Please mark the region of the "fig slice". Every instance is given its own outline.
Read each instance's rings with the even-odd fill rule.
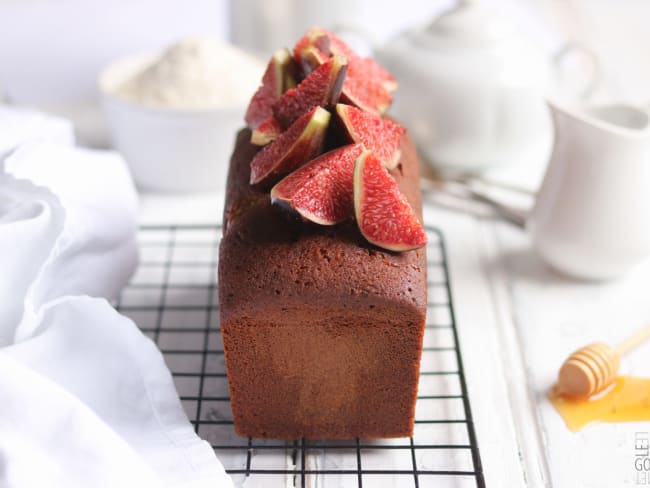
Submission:
[[[278,100],[272,105],[273,114],[283,127],[287,128],[302,115],[316,106],[327,107],[334,106],[338,101],[347,68],[347,59],[341,56],[332,56],[311,73],[295,88],[289,90]]]
[[[263,185],[275,183],[283,176],[299,167],[316,156],[321,150],[330,118],[330,112],[320,107],[315,107],[310,111],[306,113],[276,139],[262,148],[255,156],[250,164],[251,168],[250,185]]]
[[[367,58],[359,58],[356,54],[352,61],[348,60],[348,67],[340,95],[341,101],[355,106],[365,111],[379,115],[385,112],[392,102],[392,95],[381,82],[373,78],[374,75],[369,67],[368,61],[375,62]],[[302,51],[299,62],[305,72],[315,69],[325,63],[330,58],[318,48],[313,46]]]
[[[392,102],[392,96],[388,90],[379,82],[371,77],[372,76],[363,65],[357,62],[354,62],[349,65],[347,75],[344,82],[341,94],[341,101],[355,106],[365,111],[379,115],[384,114]]]
[[[318,26],[313,26],[307,32],[296,44],[293,50],[293,56],[298,65],[305,66],[303,56],[303,52],[310,47],[314,47],[321,51],[326,57],[335,54],[343,55],[347,58],[350,64],[356,64],[360,65],[360,70],[365,72],[369,78],[381,84],[388,92],[392,92],[396,90],[398,86],[396,79],[384,68],[373,59],[360,56],[341,39],[328,30]]]
[[[355,162],[353,177],[354,209],[358,226],[363,236],[371,243],[388,250],[401,252],[423,247],[427,242],[425,233],[419,220],[406,198],[399,190],[396,180],[390,175],[380,159],[366,149]]]
[[[322,225],[334,225],[345,220],[353,215],[353,173],[355,161],[361,154],[364,149],[363,144],[351,144],[330,151],[311,161],[287,176],[274,186],[271,191],[272,203],[290,207],[306,220]]]
[[[387,91],[391,93],[396,91],[398,87],[398,82],[389,71],[379,64],[374,59],[367,57],[354,59],[354,64],[358,65],[359,71],[365,72],[368,79],[378,83]]]
[[[285,91],[295,86],[294,74],[295,70],[295,64],[290,52],[286,49],[280,49],[274,53],[269,62],[262,79],[262,84],[253,96],[250,102],[245,115],[245,121],[250,128],[254,129],[266,120],[272,115],[272,104],[281,97]]]
[[[293,58],[299,66],[302,64],[303,56],[304,52],[313,47],[322,52],[325,57],[329,57],[330,53],[330,40],[328,36],[328,31],[316,25],[309,28],[309,30],[296,43],[293,48]]]
[[[344,127],[351,141],[361,143],[378,157],[388,169],[393,169],[398,165],[401,152],[401,142],[405,129],[399,124],[371,113],[365,112],[353,106],[337,103],[336,112]]]
[[[259,146],[264,146],[277,138],[283,131],[283,129],[275,117],[271,116],[256,128],[253,131],[251,137],[251,144]]]

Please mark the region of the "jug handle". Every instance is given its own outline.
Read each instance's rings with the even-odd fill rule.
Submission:
[[[559,78],[562,66],[571,54],[581,53],[591,66],[589,76],[585,86],[580,89],[577,94],[578,98],[585,100],[589,100],[596,90],[600,85],[602,80],[602,69],[598,58],[594,52],[582,44],[576,41],[568,41],[563,44],[555,53],[552,58],[553,65],[556,77]]]

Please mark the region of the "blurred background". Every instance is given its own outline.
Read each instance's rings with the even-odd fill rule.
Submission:
[[[115,0],[108,2],[93,0],[0,0],[0,92],[11,103],[38,107],[73,119],[81,143],[100,147],[108,145],[108,136],[98,103],[97,76],[102,67],[115,58],[135,52],[160,50],[178,40],[191,35],[210,35],[233,43],[254,52],[264,59],[280,45],[291,46],[308,27],[316,23],[326,27],[365,33],[364,36],[349,35],[350,42],[361,51],[370,52],[366,37],[379,44],[387,43],[402,30],[424,24],[454,3],[446,0],[401,0],[397,2],[362,0],[230,0]],[[650,99],[650,66],[647,62],[650,34],[647,25],[650,15],[650,2],[643,0],[625,0],[621,2],[605,0],[486,0],[528,36],[550,53],[569,40],[579,41],[598,56],[604,77],[594,97],[600,100],[613,100],[646,105]]]

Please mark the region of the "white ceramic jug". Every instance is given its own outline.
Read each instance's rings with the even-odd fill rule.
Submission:
[[[583,279],[602,280],[619,276],[650,254],[650,120],[646,112],[629,106],[615,105],[596,107],[565,106],[552,101],[550,105],[555,127],[555,142],[550,163],[528,223],[534,245],[543,259],[553,267],[563,272]]]

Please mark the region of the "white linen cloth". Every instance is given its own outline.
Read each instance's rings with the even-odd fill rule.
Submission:
[[[74,148],[71,127],[63,121],[28,112],[0,107],[0,168],[0,488],[118,486],[159,487],[229,487],[233,485],[207,442],[199,440],[183,411],[169,371],[158,349],[129,319],[120,315],[107,303],[126,284],[136,265],[136,193],[123,160],[116,153]]]

